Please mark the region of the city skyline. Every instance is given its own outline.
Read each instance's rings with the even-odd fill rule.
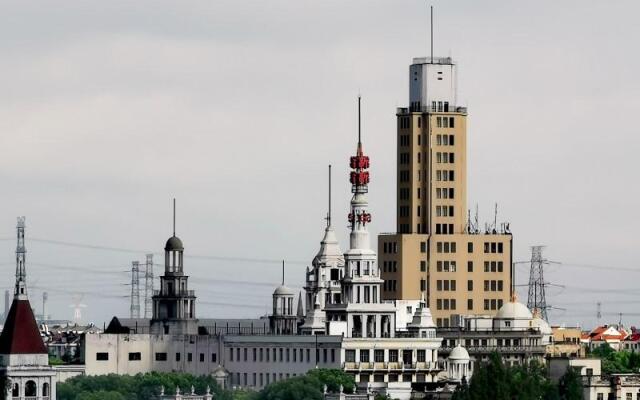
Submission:
[[[0,48],[7,55],[0,80],[6,94],[0,101],[0,143],[8,152],[0,161],[6,196],[0,222],[0,265],[13,272],[15,244],[15,216],[25,215],[29,297],[38,311],[42,291],[49,291],[51,315],[70,319],[72,294],[86,291],[87,319],[100,324],[114,315],[128,315],[128,268],[150,251],[159,254],[171,228],[171,198],[178,198],[177,233],[185,242],[185,264],[199,298],[199,317],[252,316],[265,313],[271,292],[280,281],[280,259],[287,260],[286,282],[299,289],[322,236],[326,206],[326,164],[334,165],[333,221],[342,247],[346,247],[349,192],[347,172],[356,132],[356,95],[363,94],[363,135],[366,152],[372,157],[372,235],[395,230],[395,107],[408,106],[406,73],[412,58],[426,54],[428,8],[413,0],[398,7],[385,3],[352,2],[339,17],[329,5],[276,3],[270,6],[204,5],[177,10],[167,5],[146,9],[140,4],[125,10],[107,6],[56,10],[46,18],[27,6],[16,6],[0,20],[13,36],[1,35]],[[546,257],[566,264],[550,267],[546,278],[567,288],[549,290],[546,301],[567,311],[550,311],[551,323],[596,325],[596,301],[603,303],[603,322],[617,322],[620,311],[626,324],[640,321],[632,305],[639,252],[632,225],[640,216],[632,204],[640,192],[632,183],[640,142],[624,117],[637,106],[637,86],[630,77],[640,60],[634,53],[612,75],[605,69],[639,28],[605,17],[631,18],[615,5],[578,9],[555,4],[499,7],[494,15],[479,5],[464,3],[466,9],[436,2],[435,55],[453,56],[460,65],[460,97],[469,109],[469,208],[479,203],[481,221],[493,220],[494,201],[499,204],[499,219],[512,222],[515,261],[527,261],[529,245],[547,244]],[[528,282],[528,264],[517,264],[516,285]],[[567,39],[559,35],[569,14],[575,18]],[[255,305],[233,296],[239,290],[251,291]],[[76,243],[136,251],[130,252],[62,245]],[[609,152],[602,151],[607,135],[613,143],[626,143]],[[14,274],[6,272],[1,288],[12,289]],[[140,24],[140,17],[149,11],[155,24]],[[324,18],[332,18],[335,31],[327,32]],[[249,275],[256,285],[239,284]],[[574,47],[578,37],[590,46]],[[263,260],[249,262],[224,258]]]

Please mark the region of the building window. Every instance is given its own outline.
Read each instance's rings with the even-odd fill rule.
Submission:
[[[200,353],[199,356],[200,363],[201,362],[205,362],[205,355],[204,353]]]
[[[175,356],[175,360],[176,362],[180,362],[181,358],[181,353],[176,353]]]
[[[132,352],[128,353],[128,360],[131,361],[140,361],[141,359],[141,353],[139,352]]]
[[[158,361],[167,361],[167,353],[163,352],[157,352],[159,353],[155,353],[155,360]]]
[[[420,243],[420,249],[421,253],[425,253],[427,252],[426,247],[426,241],[425,243],[424,241]]]
[[[425,362],[426,360],[426,351],[424,350],[417,350],[417,361],[420,362]]]
[[[243,357],[244,361],[247,361],[247,356],[248,350],[249,349],[245,348],[243,350]]]
[[[468,273],[469,272],[473,272],[473,261],[468,261],[467,266]]]
[[[398,362],[398,350],[389,350],[389,362]]]
[[[467,308],[468,310],[472,310],[473,308],[473,301],[472,299],[468,299],[467,302]]]
[[[377,349],[375,350],[374,351],[374,361],[377,362],[384,362],[384,350],[381,350]]]
[[[187,360],[188,362],[192,362],[193,358],[193,356],[191,352],[187,353]]]
[[[99,361],[108,361],[109,359],[109,354],[106,352],[100,352],[96,353],[96,360]]]
[[[211,362],[213,363],[217,362],[217,357],[216,353],[212,353],[211,356]]]
[[[473,291],[473,280],[468,280],[468,291]]]
[[[426,281],[423,279],[421,279],[420,282],[420,291],[424,292],[426,289]]]
[[[257,349],[255,348],[252,349],[253,357],[253,362],[256,362],[257,360]]]
[[[355,362],[355,350],[345,350],[345,358],[346,362]]]
[[[369,350],[360,349],[360,362],[369,362]]]
[[[426,272],[426,261],[422,260],[424,261],[420,261],[420,271],[422,272]]]
[[[473,253],[473,242],[468,242],[468,253]]]

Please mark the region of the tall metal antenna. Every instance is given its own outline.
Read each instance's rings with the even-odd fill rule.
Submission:
[[[331,166],[329,163],[328,170],[328,206],[327,223],[327,227],[331,226],[331,175]]]
[[[433,30],[433,6],[431,6],[430,9],[430,29],[431,33],[430,42],[430,51],[431,63],[433,64],[434,59],[433,52],[433,35],[434,37]]]
[[[173,202],[173,236],[175,236],[176,229],[176,201],[174,197]]]
[[[361,97],[359,93],[358,98],[358,147],[360,150],[361,144]]]
[[[153,293],[153,280],[154,276],[153,269],[153,254],[147,254],[146,257],[145,272],[144,276],[145,280],[144,295],[144,318],[151,318],[153,305],[152,299]]]
[[[139,275],[139,262],[133,260],[131,274],[132,272],[131,283],[131,295],[130,314],[130,318],[140,318],[140,298]]]
[[[546,303],[545,288],[547,285],[544,280],[544,266],[549,262],[543,258],[542,253],[544,246],[531,246],[532,255],[531,260],[530,275],[528,287],[528,297],[527,306],[531,311],[539,310],[543,319],[547,321],[547,311],[548,307]]]
[[[282,284],[284,287],[285,281],[285,260],[282,260]]]

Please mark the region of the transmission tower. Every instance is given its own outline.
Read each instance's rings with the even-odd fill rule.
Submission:
[[[528,298],[527,307],[531,310],[538,310],[544,320],[547,320],[547,306],[545,293],[544,268],[545,264],[549,264],[547,260],[543,258],[542,253],[544,246],[531,246],[532,253],[529,282],[528,287]]]
[[[144,318],[152,318],[152,310],[153,302],[152,304],[153,288],[153,280],[154,276],[153,271],[153,254],[146,254],[145,276],[144,274],[145,280],[144,303]]]
[[[130,318],[140,318],[140,302],[139,269],[139,262],[137,261],[132,262],[131,293]]]

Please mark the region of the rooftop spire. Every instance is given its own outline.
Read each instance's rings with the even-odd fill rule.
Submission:
[[[327,223],[327,227],[331,227],[331,167],[332,169],[331,164],[329,164],[328,169],[328,206]]]
[[[282,284],[284,287],[285,281],[285,260],[282,260]]]
[[[24,239],[25,225],[25,217],[18,217],[17,222],[17,236],[16,259],[16,279],[14,296],[22,300],[27,299],[26,274],[26,251]]]
[[[176,228],[176,201],[174,197],[173,199],[173,236],[175,236],[176,231],[175,226]]]

